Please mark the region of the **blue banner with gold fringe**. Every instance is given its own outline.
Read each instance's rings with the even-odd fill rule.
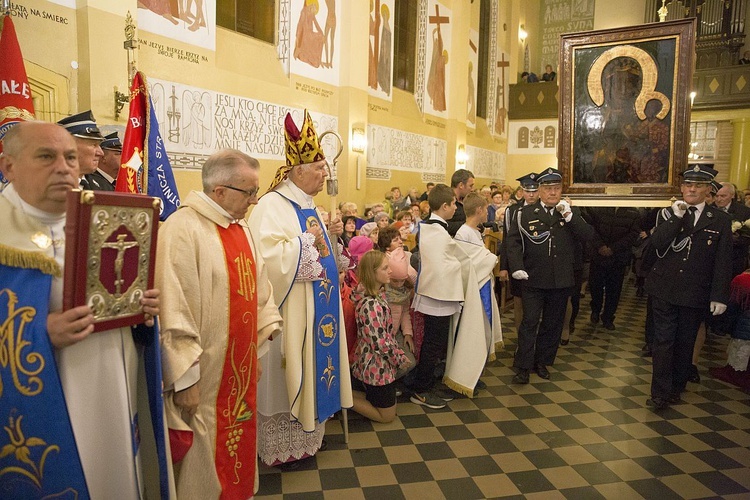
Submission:
[[[316,225],[322,228],[326,242],[325,248],[321,248],[320,261],[324,269],[323,279],[312,282],[315,308],[314,321],[314,332],[307,332],[314,334],[315,349],[316,405],[319,422],[323,422],[341,409],[340,392],[339,334],[340,330],[339,311],[339,284],[337,264],[323,225],[314,209],[303,209],[293,202],[303,232]]]
[[[89,496],[70,421],[54,357],[53,349],[47,333],[48,302],[52,277],[36,269],[24,269],[0,264],[0,421],[5,430],[0,435],[0,498],[41,498],[45,497],[85,499]]]

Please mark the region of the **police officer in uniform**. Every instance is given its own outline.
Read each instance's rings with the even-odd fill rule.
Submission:
[[[89,110],[84,112],[61,119],[58,124],[64,127],[74,138],[76,142],[78,153],[78,159],[81,177],[79,179],[79,187],[82,189],[95,189],[91,185],[87,176],[95,171],[104,155],[100,145],[104,139],[95,121],[92,111]]]
[[[653,372],[650,398],[646,403],[657,411],[680,402],[680,393],[685,390],[691,365],[691,359],[699,325],[709,314],[716,316],[725,312],[729,297],[729,288],[732,277],[732,244],[731,217],[718,208],[709,206],[705,201],[717,171],[706,165],[695,165],[683,173],[681,188],[683,199],[660,211],[651,239],[657,254],[657,260],[647,278],[645,288],[651,299],[654,325],[653,356]]]
[[[518,347],[515,355],[514,366],[517,371],[512,383],[525,384],[529,382],[529,373],[533,368],[541,378],[546,379],[550,377],[547,367],[554,362],[563,327],[566,305],[574,286],[574,256],[576,240],[583,242],[593,238],[593,230],[583,219],[578,211],[572,209],[568,201],[562,199],[562,177],[557,169],[549,168],[537,176],[539,199],[537,203],[519,208],[515,222],[509,229],[507,245],[509,269],[513,278],[522,281],[523,318],[518,333]]]
[[[503,238],[500,250],[500,280],[504,282],[509,282],[509,292],[513,296],[514,308],[514,322],[517,330],[519,328],[523,312],[521,296],[521,281],[509,277],[509,267],[507,253],[507,238],[511,227],[516,221],[516,217],[519,208],[525,205],[531,205],[536,203],[538,199],[538,189],[539,185],[537,181],[538,174],[534,173],[530,173],[517,179],[523,190],[523,198],[517,203],[512,204],[506,208],[504,216],[503,233]]]
[[[116,131],[104,137],[105,138],[100,145],[104,155],[97,168],[94,172],[86,176],[92,190],[114,191],[121,163],[122,144]]]

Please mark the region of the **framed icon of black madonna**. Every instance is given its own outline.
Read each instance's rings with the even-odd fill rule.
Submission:
[[[665,199],[679,193],[679,173],[686,168],[689,148],[690,95],[694,66],[695,20],[691,19],[564,35],[560,44],[560,134],[558,157],[563,175],[564,192],[577,198]]]

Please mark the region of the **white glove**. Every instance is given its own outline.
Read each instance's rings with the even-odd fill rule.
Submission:
[[[527,272],[523,270],[519,270],[514,272],[513,272],[511,276],[515,279],[518,280],[528,280],[529,276]]]
[[[722,314],[726,311],[727,307],[728,306],[724,304],[719,302],[711,301],[710,304],[710,311],[714,317]]]
[[[565,200],[561,200],[556,206],[556,210],[561,213],[565,221],[569,223],[572,218],[572,211],[569,202]]]
[[[687,208],[687,204],[683,201],[678,200],[673,203],[672,208],[674,215],[679,218],[682,219],[686,212]]]

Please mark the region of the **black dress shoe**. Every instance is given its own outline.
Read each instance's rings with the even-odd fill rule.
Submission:
[[[547,380],[550,378],[550,374],[545,365],[540,363],[536,365],[535,370],[538,375],[543,379]]]
[[[700,377],[698,369],[696,365],[691,365],[690,369],[689,370],[688,381],[692,383],[700,383]]]
[[[570,339],[565,339],[561,338],[560,343],[561,346],[565,346],[569,344]]]
[[[669,407],[669,403],[667,399],[661,398],[651,398],[646,401],[647,406],[651,407],[656,411],[664,410]]]
[[[609,321],[610,322],[603,322],[603,325],[606,330],[614,331],[616,328],[613,322]]]
[[[600,317],[599,313],[595,312],[592,312],[590,316],[590,320],[592,324],[597,324],[599,321]]]
[[[681,399],[679,394],[672,394],[666,398],[667,403],[671,405],[681,404],[683,402]]]
[[[512,382],[512,383],[517,384],[528,384],[529,382],[529,370],[521,369],[520,369],[517,374],[513,377]]]

